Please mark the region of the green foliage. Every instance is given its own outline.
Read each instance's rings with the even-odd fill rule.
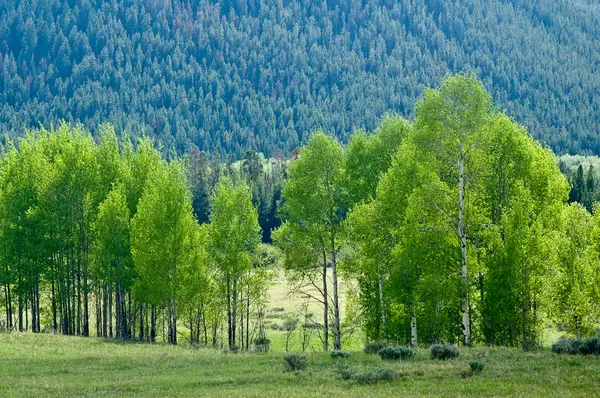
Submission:
[[[596,355],[600,355],[600,337],[596,336],[590,338],[582,339],[562,339],[552,344],[551,350],[558,354],[569,354]]]
[[[294,354],[289,354],[284,357],[284,361],[286,368],[290,371],[302,371],[306,369],[308,365],[307,357],[302,355]]]
[[[459,356],[459,352],[458,348],[454,345],[450,344],[434,344],[430,347],[431,357],[434,359],[444,360],[457,358]]]
[[[110,121],[118,131],[129,131],[136,136],[146,132],[164,144],[165,153],[173,148],[180,154],[196,146],[202,150],[236,154],[240,159],[247,147],[269,155],[292,150],[306,142],[306,133],[321,127],[346,141],[355,126],[373,130],[385,112],[393,111],[409,117],[424,87],[436,85],[447,73],[475,69],[501,107],[559,153],[599,153],[597,105],[600,82],[595,69],[600,51],[596,4],[592,1],[531,3],[527,0],[484,2],[480,0],[414,2],[381,0],[313,4],[310,0],[231,2],[169,0],[167,5],[150,6],[144,1],[82,1],[55,0],[36,3],[4,2],[0,9],[1,54],[0,63],[0,128],[11,135],[22,134],[23,126],[37,128],[40,121],[46,126],[61,120],[80,121],[95,132],[100,122]]]
[[[482,372],[485,366],[484,363],[478,360],[473,360],[475,361],[469,361],[469,365],[470,369],[473,374],[477,374]]]
[[[389,346],[380,349],[377,353],[381,359],[386,360],[392,360],[407,359],[412,358],[416,356],[416,352],[408,347],[395,347]]]
[[[296,289],[305,294],[308,286],[311,290],[315,279],[322,275],[323,284],[317,293],[320,297],[319,301],[323,304],[324,334],[324,349],[328,351],[329,327],[329,302],[331,293],[332,303],[334,349],[341,349],[341,324],[339,308],[339,292],[337,276],[338,258],[343,236],[344,218],[347,208],[347,176],[345,168],[346,159],[344,149],[338,141],[319,131],[312,135],[307,146],[301,150],[297,159],[290,164],[288,180],[284,188],[285,202],[281,210],[285,223],[274,235],[274,240],[284,254],[284,266],[292,283],[296,284]],[[326,276],[328,265],[332,268],[332,293],[328,292]]]
[[[330,356],[334,359],[346,359],[351,357],[353,355],[349,352],[337,350],[333,350],[335,351],[331,351]]]
[[[367,354],[376,354],[382,349],[388,347],[388,344],[384,342],[375,342],[371,343],[365,344],[364,351]]]
[[[385,368],[371,368],[363,369],[357,368],[341,367],[339,371],[341,379],[355,381],[360,384],[374,384],[383,381],[391,381],[396,379],[399,377],[399,373],[395,369]]]

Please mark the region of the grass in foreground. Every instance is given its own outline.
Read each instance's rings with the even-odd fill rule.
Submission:
[[[302,373],[285,372],[283,362],[284,353],[254,354],[231,354],[209,349],[196,349],[163,345],[123,344],[100,339],[24,334],[0,334],[0,396],[111,396],[120,395],[167,396],[345,396],[500,396],[596,396],[600,394],[600,358],[552,354],[548,351],[524,353],[517,349],[497,348],[484,348],[462,349],[458,359],[447,361],[430,360],[429,350],[420,349],[416,358],[404,361],[382,362],[378,356],[354,352],[350,359],[332,359],[328,353],[308,353],[308,368]],[[400,375],[400,379],[367,385],[340,379],[340,362],[359,368],[379,367],[394,368]],[[461,373],[473,359],[485,363],[485,370],[471,377],[462,378]]]

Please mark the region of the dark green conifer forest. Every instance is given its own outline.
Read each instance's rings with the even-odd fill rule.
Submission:
[[[372,132],[387,111],[414,118],[414,106],[426,87],[437,86],[446,74],[473,70],[492,93],[498,106],[525,126],[534,137],[549,145],[557,153],[599,154],[600,76],[596,71],[600,60],[599,6],[592,0],[450,0],[346,0],[340,1],[282,0],[120,0],[4,0],[0,5],[0,131],[20,137],[26,128],[58,126],[59,121],[81,122],[98,137],[100,124],[110,122],[118,132],[127,131],[133,136],[150,135],[162,143],[164,155],[173,150],[180,155],[195,149],[240,158],[247,149],[277,157],[307,143],[308,135],[319,128],[334,134],[344,143],[358,127]]]

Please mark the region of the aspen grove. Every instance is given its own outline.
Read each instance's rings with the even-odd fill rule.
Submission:
[[[5,137],[0,164],[0,327],[7,330],[42,332],[224,347],[233,350],[250,350],[266,339],[263,320],[274,272],[282,268],[291,287],[323,309],[316,323],[325,350],[342,350],[345,334],[360,326],[367,341],[385,341],[416,346],[440,342],[515,346],[530,349],[540,345],[546,331],[555,326],[576,337],[592,336],[600,325],[600,213],[569,199],[570,185],[551,150],[533,139],[525,129],[497,108],[481,82],[471,74],[446,76],[438,89],[428,89],[415,107],[413,121],[388,114],[372,134],[357,130],[346,145],[322,131],[315,132],[289,160],[264,159],[263,155],[247,151],[241,161],[221,161],[218,155],[192,152],[182,157],[148,138],[134,140],[104,124],[95,137],[81,125],[62,123],[55,128],[29,131],[15,142]],[[341,290],[353,285],[347,307],[342,309]]]

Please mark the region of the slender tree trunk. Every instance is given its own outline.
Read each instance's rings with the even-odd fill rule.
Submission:
[[[245,346],[244,333],[245,335],[245,316],[244,305],[245,298],[243,295],[243,289],[240,289],[240,303],[241,301],[242,305],[240,308],[240,347],[242,350]]]
[[[332,248],[332,263],[333,283],[334,325],[334,332],[335,336],[334,347],[335,350],[341,350],[341,331],[340,322],[339,299],[339,293],[337,273],[337,252],[335,242],[335,236],[336,235],[332,234],[331,244]]]
[[[144,324],[143,311],[144,307],[142,303],[139,307],[140,314],[139,317],[139,321],[140,325],[139,330],[139,339],[140,341],[144,341]]]
[[[30,296],[31,308],[31,329],[33,333],[37,333],[37,326],[36,321],[37,323],[36,306],[35,285],[35,280],[34,283],[31,287],[29,292]]]
[[[102,302],[103,300],[102,322],[103,337],[108,337],[108,286],[105,284],[103,287]]]
[[[19,332],[23,332],[24,331],[23,318],[23,314],[24,306],[22,294],[18,291],[21,289],[17,290],[18,294],[18,328]]]
[[[237,312],[238,290],[238,279],[237,275],[233,277],[232,304],[232,340],[232,344],[231,348],[235,347],[237,342],[236,338],[237,316]]]
[[[108,287],[108,314],[107,312],[108,320],[108,325],[109,331],[108,336],[113,339],[113,318],[112,314],[113,300],[113,290],[112,283],[110,283]]]
[[[24,318],[25,322],[25,326],[24,330],[27,331],[29,330],[29,310],[28,312],[29,306],[29,299],[28,295],[25,295],[24,304],[25,317]]]
[[[213,348],[216,348],[218,344],[218,338],[217,334],[218,330],[218,321],[216,317],[215,318],[213,321],[212,328],[212,344]]]
[[[384,336],[387,343],[389,339],[388,335],[386,315],[384,295],[383,286],[383,277],[380,263],[378,263],[378,282],[379,296],[381,312],[381,319]]]
[[[7,326],[8,330],[12,330],[13,328],[13,319],[12,300],[10,287],[10,283],[5,284],[6,294],[6,299],[7,305],[6,303],[7,319]]]
[[[101,299],[101,293],[100,287],[96,286],[94,294],[95,298],[94,297],[95,301],[96,323],[96,336],[98,337],[102,337],[102,331],[101,327],[102,323],[101,318],[102,320]]]
[[[38,271],[36,278],[37,276],[36,289],[36,302],[37,308],[36,312],[37,316],[37,328],[38,332],[41,332],[41,325],[40,304],[40,296],[39,292],[40,284],[40,276]]]
[[[79,254],[79,258],[77,261],[77,272],[76,276],[77,276],[76,288],[77,296],[77,309],[76,313],[77,319],[77,324],[76,328],[77,332],[77,335],[81,336],[82,313],[81,309],[82,305],[81,294],[81,251]]]
[[[152,305],[151,308],[151,313],[152,311],[151,318],[151,322],[150,339],[152,343],[156,342],[156,305]]]
[[[324,334],[323,345],[324,351],[328,351],[329,346],[328,342],[329,336],[329,324],[328,315],[329,308],[327,286],[327,259],[326,254],[325,247],[323,247],[323,268],[322,273],[323,285],[324,307]]]
[[[250,284],[248,283],[246,302],[246,351],[248,351],[250,342],[249,341],[249,334],[250,314]]]
[[[58,329],[57,318],[57,310],[55,288],[55,263],[53,260],[51,267],[52,268],[51,273],[51,303],[52,309],[53,323],[53,327],[55,333]]]
[[[127,333],[128,339],[131,339],[135,337],[132,333],[132,325],[135,321],[135,319],[132,312],[134,307],[132,305],[131,291],[127,293],[128,300],[128,304],[127,311],[128,315],[127,320],[128,318],[127,329]]]
[[[87,265],[84,269],[83,286],[83,292],[84,296],[83,301],[84,310],[83,323],[83,336],[88,337],[90,333],[89,330],[89,288],[88,284]]]
[[[175,298],[172,302],[173,308],[172,331],[173,335],[172,340],[172,344],[177,345],[177,303]]]
[[[411,346],[413,347],[417,347],[418,342],[417,335],[417,324],[416,311],[415,307],[414,302],[410,304],[411,310],[411,324],[410,322],[411,330]]]
[[[171,303],[169,298],[167,301],[167,308],[168,328],[168,343],[171,344],[172,342],[172,334],[171,315]]]
[[[226,279],[226,283],[227,309],[228,331],[228,341],[229,349],[231,350],[234,344],[232,337],[233,336],[232,331],[232,306],[231,302],[230,279],[230,275],[228,270],[227,272]]]
[[[88,274],[87,251],[87,243],[85,230],[85,226],[84,222],[85,218],[84,208],[82,206],[82,210],[81,243],[81,258],[83,278],[83,330],[82,332],[83,336],[89,336],[89,297]]]
[[[459,171],[459,196],[458,235],[460,240],[461,250],[461,303],[462,321],[463,345],[468,347],[471,346],[470,319],[468,296],[468,279],[467,256],[467,238],[465,222],[465,189],[466,185],[465,172],[465,156],[462,142],[460,146]]]
[[[208,345],[208,336],[207,327],[206,316],[206,312],[204,308],[204,303],[202,306],[202,324],[204,335],[204,346],[207,347]]]

